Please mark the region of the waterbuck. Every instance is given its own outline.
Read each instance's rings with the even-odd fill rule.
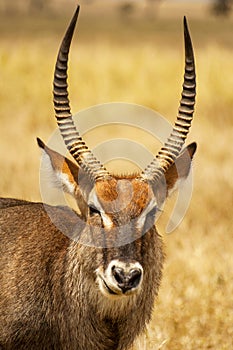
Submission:
[[[35,203],[14,199],[0,199],[1,259],[0,316],[0,349],[66,350],[121,350],[130,348],[137,336],[143,331],[150,320],[154,301],[160,287],[164,257],[162,240],[155,227],[155,216],[170,191],[176,187],[178,180],[188,176],[192,159],[197,145],[193,143],[182,149],[193,118],[196,88],[194,59],[192,45],[185,18],[184,20],[185,58],[185,70],[183,88],[178,114],[173,130],[167,140],[151,163],[140,173],[127,176],[118,176],[110,174],[96,158],[76,129],[70,109],[67,88],[67,65],[70,46],[79,11],[78,7],[63,38],[57,59],[54,77],[54,106],[56,118],[61,134],[68,149],[74,159],[75,163],[49,148],[38,138],[38,144],[58,183],[62,184],[64,191],[70,194],[76,199],[79,213],[65,206],[51,206],[41,203]]]

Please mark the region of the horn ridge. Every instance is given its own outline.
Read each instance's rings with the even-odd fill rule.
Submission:
[[[185,67],[183,87],[181,97],[177,118],[171,134],[154,159],[144,170],[141,175],[145,180],[155,181],[172,165],[179,154],[187,137],[193,117],[196,93],[196,82],[195,63],[192,43],[188,28],[186,17],[184,17],[183,25],[184,27],[185,59]]]
[[[68,67],[68,59],[70,47],[74,31],[77,21],[80,7],[78,6],[73,16],[63,39],[59,50],[55,67],[53,86],[53,99],[55,115],[60,132],[67,148],[76,161],[90,177],[94,181],[105,179],[105,178],[110,176],[106,169],[103,166],[95,157],[83,140],[76,128],[71,111],[69,98],[68,95],[67,73]]]

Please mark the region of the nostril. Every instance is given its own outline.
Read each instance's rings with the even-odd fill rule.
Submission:
[[[129,277],[128,284],[130,288],[134,288],[138,286],[140,282],[142,274],[141,270],[137,269],[132,269],[129,274]]]
[[[124,273],[123,269],[122,269],[118,267],[113,266],[112,269],[112,273],[115,279],[118,283],[119,284],[125,283],[124,282],[125,277]]]

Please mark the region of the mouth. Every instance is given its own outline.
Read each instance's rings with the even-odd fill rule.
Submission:
[[[100,280],[101,280],[104,287],[107,291],[109,294],[114,295],[118,295],[118,293],[117,293],[111,289],[103,278],[99,275]]]

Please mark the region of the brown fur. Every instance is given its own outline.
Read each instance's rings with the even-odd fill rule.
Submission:
[[[139,295],[131,297],[122,297],[126,300],[107,300],[99,291],[95,282],[95,269],[102,264],[103,253],[101,248],[87,247],[71,240],[61,233],[53,224],[48,216],[47,212],[51,210],[66,231],[72,230],[76,223],[76,214],[67,208],[51,207],[39,203],[23,204],[19,201],[19,205],[2,210],[1,222],[1,270],[2,274],[0,308],[0,343],[3,349],[77,349],[81,350],[108,349],[126,349],[143,329],[150,318],[154,300],[160,284],[163,256],[161,240],[154,227],[141,239],[121,248],[110,249],[111,257],[124,257],[127,251],[127,258],[138,259],[144,268],[144,280],[142,289]]]

